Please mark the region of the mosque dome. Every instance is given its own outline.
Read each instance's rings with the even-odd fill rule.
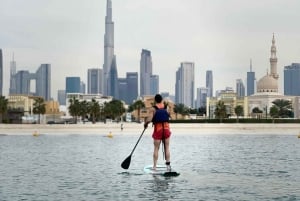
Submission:
[[[270,75],[267,75],[263,77],[258,81],[257,86],[257,92],[278,92],[278,83],[277,81],[274,77]]]

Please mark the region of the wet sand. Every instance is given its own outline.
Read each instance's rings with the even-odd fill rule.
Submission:
[[[143,124],[139,123],[129,123],[123,122],[123,131],[121,128],[121,123],[99,123],[93,124],[89,123],[83,124],[55,124],[51,125],[43,124],[40,125],[36,124],[0,124],[0,135],[31,135],[35,133],[42,134],[51,134],[55,135],[68,134],[83,134],[106,135],[112,134],[113,135],[119,135],[123,134],[130,135],[140,135],[143,130]],[[240,123],[232,124],[205,124],[193,123],[189,124],[181,123],[176,124],[171,124],[172,134],[176,135],[193,134],[197,135],[218,134],[254,134],[261,135],[265,134],[282,135],[299,135],[300,131],[300,124],[238,124]],[[150,124],[145,133],[151,133],[152,129],[151,124]]]

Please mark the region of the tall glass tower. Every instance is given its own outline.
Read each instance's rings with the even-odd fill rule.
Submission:
[[[2,49],[0,49],[0,96],[4,95],[3,94],[3,60]]]
[[[284,95],[300,96],[300,63],[293,63],[289,66],[285,66],[284,69]]]
[[[180,67],[179,68],[176,72],[176,83],[175,100],[176,104],[183,104],[188,107],[193,107],[194,99],[194,63],[192,62],[182,62]]]
[[[252,71],[252,60],[250,60],[250,72],[247,72],[247,96],[249,96],[255,93],[255,72]]]
[[[152,61],[151,52],[148,50],[142,49],[140,64],[140,96],[149,95],[151,95],[151,90],[150,83],[151,85],[152,67]]]
[[[102,82],[103,88],[103,94],[106,95],[112,95],[116,92],[111,92],[112,89],[110,87],[111,82],[113,82],[118,79],[115,79],[111,80],[111,71],[112,65],[116,65],[116,61],[114,63],[113,60],[116,60],[116,57],[114,54],[114,23],[112,20],[112,2],[111,0],[107,0],[106,14],[105,19],[105,24],[104,45],[104,54],[103,75],[103,84]],[[118,85],[118,83],[114,83],[114,86]]]
[[[9,94],[12,95],[12,94],[16,94],[16,89],[17,91],[16,86],[16,61],[14,59],[14,55],[13,53],[12,61],[10,63],[10,81]]]
[[[207,93],[207,97],[213,97],[213,74],[211,70],[207,70],[209,71],[206,71],[206,83]]]
[[[41,65],[37,71],[36,72],[36,95],[42,97],[47,101],[51,99],[51,64],[41,64]]]
[[[101,89],[102,83],[101,84],[102,78],[102,69],[98,68],[91,68],[93,69],[88,69],[88,73],[87,80],[88,81],[87,86],[87,93],[90,94],[101,94],[102,92],[102,87]]]

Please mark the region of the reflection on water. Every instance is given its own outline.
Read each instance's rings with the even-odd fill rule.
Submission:
[[[179,177],[165,177],[157,175],[145,174],[142,168],[147,164],[152,164],[152,140],[150,135],[145,135],[140,142],[133,155],[129,170],[123,170],[120,166],[121,162],[127,157],[137,140],[137,136],[130,136],[122,135],[109,138],[93,135],[59,135],[55,136],[45,135],[39,137],[27,136],[3,136],[0,140],[0,201],[21,200],[154,200],[260,200],[300,200],[300,141],[293,136],[249,135],[221,135],[201,136],[189,135],[173,136],[171,146],[172,166],[181,173]],[[159,162],[163,164],[161,152]]]

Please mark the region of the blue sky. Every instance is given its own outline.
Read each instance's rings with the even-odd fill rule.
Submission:
[[[293,62],[300,62],[300,27],[297,22],[300,17],[300,0],[265,0],[255,1],[233,0],[137,0],[112,0],[113,10],[113,19],[115,23],[115,51],[119,76],[124,78],[126,72],[139,72],[139,66],[141,49],[148,49],[152,52],[153,66],[153,73],[160,75],[160,91],[168,91],[174,94],[175,80],[175,74],[182,61],[191,61],[195,63],[195,88],[205,86],[205,70],[213,70],[214,82],[214,90],[223,89],[227,86],[235,87],[235,79],[242,78],[245,85],[246,73],[249,69],[251,57],[253,64],[253,69],[256,73],[257,80],[264,76],[269,68],[269,63],[272,34],[275,33],[278,62],[279,83],[282,91],[282,85],[283,67]],[[66,76],[80,76],[85,83],[88,68],[102,68],[103,62],[104,23],[106,4],[106,0],[7,0],[0,0],[0,47],[3,51],[4,57],[4,94],[8,93],[9,73],[9,63],[14,52],[18,70],[24,69],[35,72],[41,63],[52,63],[52,96],[56,98],[58,89],[64,89]]]

